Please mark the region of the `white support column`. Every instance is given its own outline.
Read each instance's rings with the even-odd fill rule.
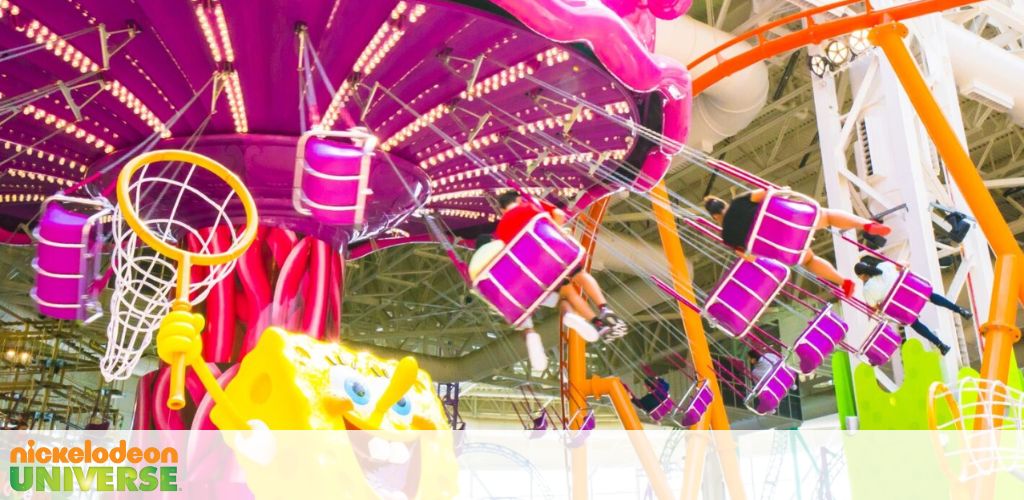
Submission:
[[[941,16],[935,15],[913,20],[907,23],[912,34],[927,45],[928,50],[924,51],[926,77],[936,98],[962,144],[967,147],[959,100],[945,39],[942,35]],[[967,267],[966,282],[961,290],[948,290],[957,294],[966,293],[976,318],[987,318],[994,281],[992,262],[988,244],[981,230],[975,225],[960,246],[963,267]],[[973,215],[955,183],[949,182],[944,188],[945,197],[941,201],[973,219]],[[968,324],[964,324],[964,330],[975,337],[978,350],[972,353],[980,360],[982,341],[977,329]],[[949,178],[944,166],[938,165],[945,179]],[[933,149],[932,143],[928,142],[928,146]],[[958,298],[951,293],[950,298]]]
[[[829,72],[820,79],[812,75],[812,85],[821,154],[823,180],[829,207],[840,210],[853,211],[850,193],[850,182],[841,172],[847,171],[846,150],[842,136],[841,108],[837,98],[835,77]],[[851,345],[861,345],[869,332],[870,322],[865,315],[848,305],[842,304],[842,316],[849,326],[849,331],[846,341]],[[857,249],[833,235],[837,268],[849,275],[858,258]],[[850,355],[852,369],[861,363],[859,358],[855,355]],[[809,56],[821,54],[819,47],[809,46]]]
[[[849,65],[849,75],[855,100],[845,118],[836,97],[835,78],[830,74],[814,79],[813,85],[825,186],[829,207],[852,211],[865,207],[873,214],[904,204],[907,209],[887,215],[884,222],[895,228],[882,252],[897,262],[907,262],[913,271],[932,283],[936,293],[946,294],[945,280],[939,264],[931,204],[935,202],[971,215],[955,186],[942,184],[945,176],[931,142],[887,61],[880,51],[870,49]],[[914,49],[923,56],[922,65],[941,105],[963,141],[964,137],[956,90],[946,47],[936,18],[922,18],[907,24],[922,43]],[[987,244],[979,229],[973,228],[959,249],[965,269],[953,269],[950,274],[954,293],[966,290],[977,316],[982,317],[988,312],[988,293],[992,285],[992,268]],[[928,304],[919,319],[953,350],[943,360],[943,373],[947,383],[954,382],[961,363],[969,358],[959,350],[963,344],[953,312]],[[851,244],[836,241],[836,261],[840,270],[847,274],[858,258],[858,252]],[[855,136],[856,173],[847,170],[846,155],[851,135]],[[846,313],[853,334],[867,331],[867,320],[857,324],[857,314]],[[968,322],[969,335],[977,339],[976,329]],[[820,53],[817,47],[810,47],[810,55]],[[908,330],[908,336],[917,337],[915,332]],[[920,338],[929,349],[931,344]],[[851,336],[851,344],[859,339]]]
[[[867,174],[866,180],[888,200],[868,199],[868,206],[875,214],[903,203],[907,209],[887,215],[884,222],[894,228],[884,252],[890,259],[908,264],[911,270],[930,282],[938,293],[944,293],[943,276],[939,266],[930,205],[936,198],[931,189],[939,186],[935,181],[930,142],[919,124],[915,111],[902,92],[902,87],[884,55],[879,50],[870,50],[852,63],[849,72],[853,89],[857,93],[863,85],[868,85],[866,97],[872,104],[862,113],[863,129],[859,146],[866,154],[858,157],[858,162],[870,161],[870,173],[864,164],[859,170]],[[942,342],[952,347],[951,353],[943,358],[943,371],[947,382],[953,382],[959,367],[959,342],[951,314],[932,305],[926,305],[919,320],[935,333]],[[866,82],[864,76],[872,64],[878,64],[877,76]],[[936,348],[908,328],[906,335],[921,341],[930,349]]]

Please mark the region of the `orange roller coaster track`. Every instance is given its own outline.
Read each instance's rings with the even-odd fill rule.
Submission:
[[[874,9],[867,0],[843,0],[800,12],[763,25],[734,38],[688,64],[690,70],[715,57],[717,65],[694,80],[692,92],[695,96],[721,80],[756,63],[774,56],[856,31],[869,29],[888,22],[896,22],[975,3],[980,0],[921,0],[884,9]],[[815,21],[814,17],[832,10],[863,4],[863,12],[823,22]],[[806,27],[793,33],[768,40],[769,32],[778,27],[802,21]],[[721,58],[722,52],[747,40],[755,40],[755,46],[741,54],[728,58]]]

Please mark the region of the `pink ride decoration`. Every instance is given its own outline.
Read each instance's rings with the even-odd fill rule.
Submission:
[[[779,292],[790,276],[789,268],[771,259],[757,258],[752,262],[739,258],[726,273],[709,296],[704,306],[704,313],[713,320],[717,326],[729,335],[736,338],[744,337]]]
[[[669,57],[657,55],[617,13],[631,10],[629,3],[621,0],[613,2],[615,9],[610,8],[598,0],[494,0],[495,4],[507,11],[537,33],[557,42],[586,42],[593,50],[599,61],[629,89],[639,92],[658,91],[664,97],[663,114],[663,142],[649,152],[631,189],[640,192],[647,192],[665,176],[673,155],[680,151],[687,136],[691,113],[691,78],[685,66]],[[685,12],[690,2],[659,0],[648,4],[655,16],[668,16],[675,12]]]
[[[751,393],[744,401],[747,408],[760,415],[764,415],[774,413],[796,380],[797,374],[794,370],[788,367],[784,361],[780,360],[758,381]]]
[[[295,210],[304,215],[310,215],[322,223],[329,225],[360,226],[364,221],[365,207],[369,192],[368,181],[376,140],[374,136],[360,129],[341,132],[311,132],[303,135],[298,143],[293,188],[293,203]],[[349,139],[351,143],[340,142],[334,139]]]
[[[32,263],[36,273],[36,284],[29,294],[38,305],[40,313],[57,319],[90,321],[102,314],[101,304],[97,301],[99,289],[93,289],[93,284],[100,276],[100,255],[105,237],[102,218],[113,213],[112,207],[103,199],[96,200],[55,195],[43,202],[41,219],[34,233],[34,237],[38,243],[37,256]]]
[[[831,305],[826,305],[809,323],[807,327],[794,343],[792,350],[799,360],[798,369],[802,374],[809,374],[822,365],[826,357],[834,351],[838,343],[842,341],[848,331],[848,326],[832,309]]]
[[[527,225],[480,273],[472,282],[473,287],[510,325],[517,326],[531,315],[550,293],[556,293],[571,273],[583,260],[585,253],[579,243],[564,233],[546,213],[534,217]]]

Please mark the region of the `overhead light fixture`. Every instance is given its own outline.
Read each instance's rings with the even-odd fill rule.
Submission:
[[[831,64],[825,57],[818,55],[808,57],[810,71],[816,76],[820,78],[824,76],[831,68]]]
[[[851,33],[848,39],[848,44],[851,51],[854,56],[858,55],[869,49],[871,44],[868,40],[868,30],[858,30]]]
[[[849,46],[841,40],[833,40],[826,45],[824,50],[825,56],[831,64],[835,67],[841,66],[850,60],[851,54],[851,50]]]

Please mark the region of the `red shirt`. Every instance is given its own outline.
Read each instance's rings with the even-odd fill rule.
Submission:
[[[520,231],[522,231],[532,218],[541,213],[546,212],[553,217],[559,209],[553,205],[544,201],[540,201],[540,206],[530,202],[521,201],[518,205],[509,210],[501,217],[494,232],[494,238],[507,243],[511,242]]]

